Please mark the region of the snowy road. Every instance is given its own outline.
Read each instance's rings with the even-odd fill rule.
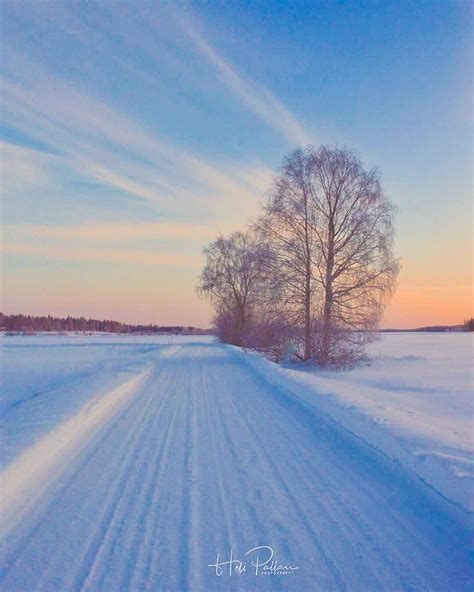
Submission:
[[[268,385],[236,350],[211,343],[190,343],[171,348],[169,355],[158,358],[127,388],[113,391],[101,405],[71,419],[73,428],[45,437],[7,468],[2,485],[9,493],[3,512],[6,535],[2,552],[1,590],[14,592],[135,591],[289,590],[308,591],[455,591],[469,589],[469,535],[445,503],[404,470],[326,418],[294,401],[285,391]],[[229,565],[211,566],[229,560],[231,550],[243,571],[229,576]],[[276,563],[254,567],[269,558],[271,546]],[[287,566],[286,573],[271,573],[279,564]]]

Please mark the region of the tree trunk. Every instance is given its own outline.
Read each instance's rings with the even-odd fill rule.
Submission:
[[[305,309],[304,316],[305,314],[304,349],[304,359],[307,360],[312,357],[312,346],[311,323],[311,301],[310,278],[310,273],[311,272],[307,271],[307,276],[305,282]]]
[[[331,334],[332,330],[331,325],[332,301],[332,286],[330,281],[326,286],[325,293],[325,297],[323,315],[322,337],[320,353],[320,361],[322,365],[327,364],[329,357],[331,345]]]
[[[328,253],[325,278],[325,292],[323,313],[322,334],[320,353],[320,364],[325,365],[328,363],[330,354],[332,337],[332,318],[333,296],[333,278],[334,256],[334,246],[333,242],[332,231],[330,230],[329,238]]]

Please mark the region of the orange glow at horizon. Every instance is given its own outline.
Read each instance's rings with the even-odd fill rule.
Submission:
[[[464,320],[473,316],[472,286],[467,285],[461,286],[440,286],[436,287],[406,286],[400,286],[397,290],[390,305],[385,312],[381,328],[412,328],[437,325],[453,325],[462,324]]]
[[[166,274],[151,274],[148,266],[132,269],[127,265],[129,273],[125,274],[118,266],[99,282],[96,273],[76,275],[70,271],[61,276],[57,274],[47,279],[38,269],[29,274],[12,278],[3,295],[2,312],[7,314],[20,313],[36,315],[73,316],[84,316],[94,318],[106,318],[131,323],[154,323],[166,325],[190,325],[204,327],[210,327],[213,314],[210,304],[198,298],[193,283],[200,269],[188,269],[185,276],[178,273]],[[468,284],[449,286],[417,286],[399,282],[399,286],[382,320],[381,327],[406,329],[434,325],[457,325],[473,315],[472,287]],[[33,306],[30,295],[33,290],[36,295]],[[125,275],[129,280],[124,283]]]
[[[3,301],[0,309],[7,314],[19,313],[35,315],[73,316],[115,320],[133,324],[188,325],[207,327],[211,325],[213,314],[211,305],[197,296],[195,288],[204,260],[201,250],[204,237],[200,236],[184,241],[180,235],[174,243],[148,243],[145,251],[139,242],[122,241],[119,247],[107,237],[99,242],[94,228],[94,241],[78,236],[79,242],[60,236],[60,242],[48,243],[45,238],[39,244],[27,245],[19,251],[5,253],[3,259]],[[402,267],[398,280],[398,288],[382,319],[381,327],[405,329],[436,325],[457,325],[474,315],[472,281],[466,259],[454,256],[458,252],[469,252],[470,245],[460,232],[455,240],[450,232],[451,239],[435,244],[423,240],[424,252],[414,242],[405,240],[396,251],[402,255]],[[134,232],[143,231],[148,228],[138,227]],[[156,228],[150,228],[151,237]],[[59,231],[53,228],[50,233]]]

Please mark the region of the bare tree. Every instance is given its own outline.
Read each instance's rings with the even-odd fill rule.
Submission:
[[[314,215],[314,231],[317,254],[315,265],[323,291],[320,333],[318,341],[318,358],[320,363],[339,362],[339,358],[347,355],[378,326],[384,307],[393,291],[398,270],[398,262],[394,259],[392,249],[394,234],[393,218],[394,208],[382,191],[378,173],[375,169],[365,171],[357,155],[345,149],[322,147],[316,151],[310,150],[308,154],[309,159],[311,202]]]
[[[274,275],[279,276],[285,305],[302,329],[304,348],[303,359],[317,358],[320,364],[345,363],[357,356],[372,330],[376,328],[385,304],[392,292],[398,268],[392,254],[393,232],[393,207],[383,193],[377,172],[364,170],[359,159],[348,150],[322,147],[317,150],[310,147],[305,150],[298,149],[284,159],[281,173],[275,182],[262,217],[256,227],[274,251]]]
[[[206,263],[200,277],[197,289],[200,294],[210,299],[216,311],[216,323],[219,335],[226,341],[239,345],[245,345],[245,334],[247,329],[251,324],[252,316],[263,295],[262,285],[267,274],[264,263],[268,256],[268,252],[265,246],[250,232],[234,232],[228,238],[221,236],[205,248]]]
[[[366,171],[357,156],[348,150],[325,147],[308,149],[298,149],[284,159],[280,175],[275,179],[262,215],[248,232],[235,232],[227,238],[220,237],[205,249],[206,265],[201,275],[198,290],[213,302],[217,314],[216,321],[220,335],[227,341],[256,348],[275,359],[281,359],[291,339],[302,345],[302,358],[315,360],[322,365],[330,364],[343,365],[353,362],[363,353],[363,347],[378,325],[385,306],[392,295],[398,271],[398,262],[393,258],[394,209],[382,190],[377,170]]]
[[[279,291],[284,307],[293,323],[302,327],[303,337],[303,359],[311,359],[313,352],[313,343],[312,336],[315,312],[314,303],[320,287],[314,274],[314,263],[316,256],[315,214],[311,200],[311,162],[308,158],[308,153],[300,149],[284,159],[281,174],[275,181],[263,214],[256,225],[257,231],[272,248],[272,272],[279,285]]]

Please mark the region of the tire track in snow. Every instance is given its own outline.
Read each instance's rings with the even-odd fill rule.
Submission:
[[[289,458],[298,459],[298,463],[291,467],[292,472],[298,471],[294,476],[294,482],[298,483],[297,492],[314,492],[311,500],[305,500],[308,508],[317,504],[319,508],[318,517],[319,522],[326,532],[331,531],[331,540],[338,540],[341,546],[353,544],[361,525],[355,520],[348,500],[343,500],[339,494],[339,486],[331,478],[332,471],[326,470],[324,475],[313,460],[308,459],[305,454],[305,449],[296,437],[288,437],[285,425],[280,423],[276,427],[279,432],[279,438],[286,445],[279,447],[287,453],[291,451]],[[377,566],[382,573],[389,565],[395,566],[384,552],[383,561]],[[230,402],[234,407],[239,400],[238,396],[232,397],[229,394]],[[237,415],[255,419],[255,414],[246,416],[241,410],[237,410]],[[253,427],[249,441],[255,440],[254,436],[259,432]],[[266,459],[271,458],[272,467],[274,466],[271,454],[267,451]],[[337,500],[342,511],[334,505],[334,500]],[[225,392],[230,393],[229,387],[221,389]],[[374,578],[382,586],[380,577]],[[287,544],[286,551],[291,552]],[[288,529],[283,527],[283,534]],[[364,541],[369,543],[369,537]],[[300,466],[302,461],[305,467]],[[343,528],[346,522],[348,527]],[[378,571],[376,566],[373,572]],[[325,541],[327,545],[331,541]],[[365,579],[369,574],[365,573]],[[374,544],[373,550],[377,549]],[[361,561],[364,556],[360,555]],[[364,551],[367,553],[367,546]],[[329,524],[324,524],[325,520]],[[287,419],[291,422],[292,418]]]
[[[149,482],[153,486],[153,477],[160,466],[158,462],[148,462],[145,476],[136,474],[135,468],[141,466],[142,459],[147,459],[151,449],[150,433],[154,433],[159,426],[163,414],[169,411],[171,392],[174,376],[169,373],[167,364],[160,361],[157,371],[148,384],[147,407],[140,417],[144,420],[136,423],[131,431],[134,435],[132,448],[136,449],[134,458],[127,454],[133,461],[127,465],[123,461],[120,470],[123,476],[116,481],[118,496],[109,503],[109,512],[105,514],[104,523],[96,534],[97,538],[91,542],[82,566],[77,575],[73,589],[101,589],[107,574],[103,572],[103,567],[114,554],[117,542],[114,538],[120,530],[119,524],[133,516],[135,520],[130,526],[131,536],[135,535],[135,544],[138,545],[139,532],[147,507],[142,498],[145,492],[149,490]],[[180,344],[165,350],[160,356],[166,359],[180,350]],[[131,574],[126,573],[122,576],[125,581],[130,578]],[[170,424],[164,437],[165,442],[171,429]],[[139,514],[136,520],[134,511],[136,507]],[[132,553],[137,548],[132,545],[130,547]],[[158,460],[159,457],[152,456],[153,460]],[[160,403],[156,404],[158,394]],[[90,583],[96,581],[95,585]]]
[[[149,397],[143,407],[143,411],[138,417],[122,449],[121,464],[116,467],[116,479],[115,483],[110,484],[110,471],[104,473],[104,482],[100,481],[97,483],[98,489],[105,488],[107,493],[103,500],[100,513],[95,514],[94,527],[82,541],[83,553],[79,558],[80,562],[76,568],[74,577],[67,585],[67,590],[82,590],[92,568],[100,553],[103,542],[109,528],[108,520],[114,512],[115,504],[118,504],[126,492],[121,490],[122,486],[127,486],[128,479],[137,457],[137,448],[142,432],[142,426],[148,421],[147,414],[151,407],[151,401]],[[71,525],[71,531],[75,530],[78,524],[80,527],[81,514],[88,515],[88,508],[78,509],[77,522]],[[55,570],[56,566],[52,565],[51,573]],[[85,470],[90,463],[89,458]],[[87,506],[92,505],[88,501]]]
[[[201,515],[205,481],[205,457],[200,454],[209,452],[207,447],[202,445],[203,427],[203,392],[201,391],[200,364],[195,364],[191,355],[189,368],[180,374],[173,386],[176,405],[172,444],[168,448],[168,456],[160,459],[161,468],[155,483],[162,483],[163,495],[157,495],[153,501],[149,532],[145,536],[141,545],[144,550],[150,546],[150,552],[141,554],[145,559],[136,563],[138,569],[129,589],[166,589],[165,578],[161,568],[165,558],[170,556],[164,546],[174,549],[174,561],[182,559],[183,565],[175,568],[173,590],[206,589],[206,584],[200,580],[204,563],[201,559],[201,543],[206,524]],[[166,509],[175,506],[173,514],[175,532],[170,533],[170,518]],[[172,535],[166,540],[161,533],[161,529]]]
[[[210,378],[215,394],[213,405],[215,412],[215,420],[210,428],[214,432],[221,432],[222,436],[220,447],[221,459],[216,466],[219,473],[221,472],[222,462],[222,457],[230,456],[230,463],[227,457],[225,464],[232,467],[230,473],[236,475],[232,478],[237,481],[238,487],[233,486],[232,491],[231,504],[235,504],[235,489],[239,491],[237,498],[239,500],[232,525],[229,549],[242,552],[254,547],[267,544],[270,540],[274,545],[275,533],[270,530],[261,518],[250,493],[250,474],[240,466],[241,462],[242,433],[240,432],[238,438],[232,438],[230,431],[231,426],[241,425],[240,413],[229,396],[221,377],[215,374],[211,374]],[[273,579],[269,589],[273,591],[284,589],[284,583],[278,579]],[[234,580],[233,589],[246,591],[248,584],[241,586],[242,582]],[[263,590],[267,588],[268,582],[260,582],[256,590]],[[226,497],[222,497],[226,516],[230,513],[227,508],[229,502],[225,502]],[[261,463],[262,471],[259,476],[264,474],[265,462]],[[263,507],[265,503],[263,496],[261,500]],[[230,409],[234,409],[235,413],[229,413]],[[225,406],[224,402],[231,402]]]
[[[144,416],[144,421],[136,425],[133,441],[122,464],[121,470],[110,495],[105,502],[103,515],[100,519],[100,523],[93,539],[89,544],[83,563],[70,590],[89,590],[91,582],[97,574],[96,570],[100,571],[107,563],[106,550],[107,544],[111,547],[108,553],[109,557],[113,554],[115,541],[114,536],[118,533],[115,527],[120,520],[121,512],[126,515],[134,516],[129,505],[135,503],[139,492],[134,488],[137,484],[135,477],[134,469],[141,461],[148,451],[147,442],[150,421],[157,425],[161,412],[167,402],[167,396],[162,397],[158,408],[151,419],[148,411],[153,408],[154,398],[150,392],[148,398],[149,405]],[[124,511],[122,507],[122,502],[126,506]],[[140,489],[144,481],[140,480]],[[165,388],[164,395],[169,392]],[[100,576],[98,586],[100,590]],[[130,526],[136,527],[136,523]]]
[[[184,481],[183,530],[185,534],[182,538],[181,557],[188,557],[187,569],[183,570],[182,589],[190,589],[194,586],[198,589],[205,589],[205,584],[202,577],[204,563],[201,556],[200,541],[202,530],[205,526],[201,510],[201,505],[204,481],[204,477],[201,464],[205,458],[201,452],[200,428],[203,399],[205,395],[201,389],[202,385],[200,372],[201,363],[192,365],[188,378],[189,382],[186,411],[187,422],[186,429],[186,456],[183,475]]]
[[[204,565],[210,565],[207,561],[216,559],[216,554],[230,553],[231,548],[235,553],[244,550],[243,530],[247,527],[251,532],[255,525],[262,527],[257,518],[254,523],[251,518],[256,518],[250,507],[246,505],[247,499],[246,488],[238,472],[237,453],[235,449],[235,441],[231,438],[226,424],[228,420],[224,418],[221,412],[222,398],[222,392],[216,388],[215,374],[208,374],[203,382],[205,394],[204,398],[206,407],[207,425],[210,437],[212,464],[217,484],[217,491],[219,503],[221,510],[218,514],[220,518],[218,522],[224,524],[225,530],[218,539],[214,534],[215,546]],[[225,488],[226,480],[223,467],[231,466],[238,476],[238,482],[227,481],[234,486]],[[228,589],[239,589],[239,582],[233,581],[229,582]],[[214,395],[209,402],[210,394]],[[218,525],[214,525],[218,533]],[[264,534],[263,527],[260,534]],[[244,512],[246,517],[242,516]]]
[[[307,515],[285,477],[284,477],[267,446],[253,425],[248,414],[242,413],[236,408],[234,400],[228,393],[228,389],[222,389],[226,394],[229,404],[235,408],[235,416],[239,418],[241,422],[245,427],[249,435],[248,442],[252,442],[254,451],[256,457],[261,459],[261,465],[272,468],[270,472],[274,477],[274,481],[272,485],[276,490],[275,498],[280,499],[285,499],[290,507],[292,506],[296,509],[299,520],[311,537],[312,542],[326,566],[326,571],[331,574],[336,581],[338,590],[345,591],[347,587],[339,568],[335,561],[328,556],[324,549],[320,536],[311,523]]]
[[[167,468],[172,448],[172,435],[174,432],[178,416],[179,402],[175,397],[169,422],[161,442],[157,456],[156,468],[153,481],[149,483],[151,496],[148,505],[144,507],[144,512],[147,512],[147,518],[143,531],[143,535],[136,553],[135,564],[137,568],[132,575],[129,581],[129,589],[131,590],[144,589],[147,582],[151,580],[151,570],[153,563],[152,556],[159,530],[159,525],[160,511],[164,509],[161,502],[163,495],[161,483]]]
[[[337,485],[333,484],[328,488],[328,479],[316,479],[319,483],[315,481],[315,469],[313,463],[305,472],[299,471],[299,475],[294,475],[295,480],[298,484],[297,492],[299,493],[306,488],[307,493],[312,492],[312,497],[299,497],[303,506],[308,508],[317,503],[320,508],[324,510],[323,513],[329,520],[328,524],[324,524],[324,532],[331,532],[330,541],[337,541],[341,547],[350,542],[353,550],[354,548],[353,538],[361,534],[355,521],[351,516],[350,508],[346,508],[344,512],[343,504],[338,495]],[[229,445],[238,440],[240,448],[239,453],[241,456],[245,449],[245,442],[255,442],[255,430],[250,432],[249,437],[245,438],[241,429],[235,430],[238,434],[234,441],[227,433],[225,435],[227,422],[232,425],[231,417],[234,421],[237,416],[240,424],[242,420],[243,415],[246,419],[255,418],[258,413],[258,409],[252,409],[250,414],[249,409],[244,407],[240,408],[236,405],[236,401],[240,401],[240,393],[236,393],[234,397],[229,394],[232,390],[232,384],[227,384],[223,374],[212,374],[212,380],[215,384],[214,389],[215,393],[220,393],[220,397],[215,399],[218,415],[213,423],[213,430],[217,434],[219,431],[226,436],[220,440],[221,444],[220,448],[223,455],[228,454],[231,458],[227,461],[235,467],[237,473],[239,469],[239,460],[237,456],[233,454],[235,445]],[[247,503],[245,507],[247,516],[251,516],[250,520],[242,520],[240,526],[244,525],[248,532],[252,532],[252,527],[256,527],[257,531],[262,534],[269,531],[263,529],[263,525],[256,520],[253,520],[256,514],[256,509],[249,495],[247,487],[242,487],[242,493],[238,499],[244,498]],[[255,459],[252,464],[256,465],[260,463],[260,470],[263,474],[267,473],[269,453],[265,456],[258,453],[258,449],[262,448],[262,440],[257,448],[256,454],[254,449]],[[295,451],[290,456],[300,459],[302,454],[301,448],[296,448],[294,443],[299,440],[294,435],[292,440],[286,440],[286,434],[283,430],[279,433],[279,437],[285,439],[288,446],[287,451]],[[279,546],[289,553],[290,549],[285,543],[287,530],[280,523],[272,533],[272,537],[267,539],[274,541],[280,527],[281,542]],[[385,569],[381,569],[381,573],[385,572],[393,577],[393,573],[402,567],[391,561],[385,552],[380,559],[386,560],[385,565]],[[383,586],[383,578],[374,576],[373,578],[378,586]],[[268,486],[265,487],[266,493],[266,497],[268,500],[268,491],[272,483],[271,474],[268,479]],[[274,499],[281,498],[281,489],[274,488],[275,492]],[[255,476],[252,474],[255,470],[251,473],[247,473],[248,482],[252,482]],[[349,526],[344,532],[339,529],[345,521]],[[265,396],[262,392],[262,397],[257,400],[261,403],[269,403],[265,400]],[[364,539],[365,550],[367,553],[367,546],[370,542],[368,537]],[[274,580],[274,589],[280,584],[280,580]],[[372,551],[377,555],[377,545],[374,545]],[[339,501],[339,508],[334,503],[334,497]],[[236,413],[229,413],[229,410],[233,406]],[[322,501],[331,500],[333,504],[322,503]],[[318,511],[318,518],[321,522],[321,513]],[[381,562],[378,567],[382,567],[385,563]],[[219,380],[219,386],[216,386],[216,380]],[[225,403],[221,400],[225,397],[227,399]],[[273,427],[278,430],[278,423]],[[328,571],[333,574],[334,568]],[[292,418],[290,416],[287,420],[291,422]],[[319,486],[315,492],[315,485]],[[226,413],[222,413],[225,407]],[[364,558],[361,553],[360,559]],[[235,528],[239,529],[239,524]],[[284,426],[279,425],[280,429]],[[324,544],[327,545],[327,539]],[[341,554],[337,552],[336,556]],[[286,463],[288,467],[290,463]],[[331,471],[327,471],[328,475]]]

